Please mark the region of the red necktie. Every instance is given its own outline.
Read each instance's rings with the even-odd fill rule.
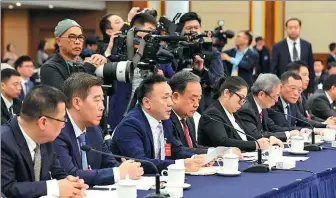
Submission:
[[[193,148],[192,142],[189,132],[188,127],[186,123],[185,119],[181,119],[181,122],[183,126],[183,129],[186,140],[188,144],[189,149],[190,148]]]
[[[260,120],[262,123],[263,118],[262,111],[259,115],[260,116]]]

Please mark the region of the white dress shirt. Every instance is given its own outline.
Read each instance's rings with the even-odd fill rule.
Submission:
[[[225,108],[226,107],[222,106],[225,111],[225,112],[234,128],[237,130],[241,131],[245,133],[245,131],[237,124],[233,115],[234,114],[229,113]],[[241,138],[242,140],[247,141],[247,139],[246,135],[239,132],[237,132]]]
[[[47,196],[55,197],[59,197],[59,188],[58,183],[56,179],[51,179],[53,180],[48,180],[46,181],[47,191]],[[37,145],[25,132],[19,123],[19,127],[22,132],[23,135],[25,139],[28,146],[28,148],[30,152],[32,160],[34,163],[34,159],[35,149]]]
[[[77,141],[79,152],[80,153],[81,153],[80,144],[78,140],[78,138],[82,133],[86,133],[86,128],[82,131],[75,122],[72,118],[71,115],[67,109],[67,114],[72,125],[74,130]],[[114,180],[116,184],[119,180],[120,182],[120,176],[119,167],[114,167],[112,168],[113,170]],[[88,162],[88,166],[90,167],[90,165]]]
[[[295,46],[298,53],[298,60],[300,60],[301,56],[301,49],[300,42],[300,38],[297,38],[295,41],[291,40],[288,36],[287,39],[286,38],[288,46],[290,55],[292,61],[297,61],[293,59],[293,50],[294,42],[297,44]]]
[[[8,111],[9,112],[10,110],[13,116],[15,115],[13,111],[13,99],[12,101],[6,100],[8,99],[1,94],[1,96],[3,100]]]

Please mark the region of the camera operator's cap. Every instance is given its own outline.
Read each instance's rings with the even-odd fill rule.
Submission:
[[[59,37],[66,31],[70,28],[73,27],[77,27],[82,28],[77,22],[71,19],[65,19],[61,21],[60,21],[55,28],[55,29],[54,33],[56,37]]]

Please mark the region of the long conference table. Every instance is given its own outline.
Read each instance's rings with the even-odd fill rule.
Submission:
[[[217,175],[203,176],[186,176],[186,183],[192,184],[189,189],[184,190],[183,197],[190,198],[200,197],[201,198],[251,198],[255,197],[262,198],[330,198],[336,198],[336,150],[325,150],[327,149],[317,152],[309,152],[306,156],[310,157],[306,161],[300,162],[296,162],[296,169],[306,169],[315,173],[292,171],[284,171],[276,170],[265,173],[248,173],[242,172],[241,176],[233,177],[225,177]],[[248,162],[240,162],[239,168],[240,172],[254,163]],[[142,191],[138,190],[138,198],[141,198],[154,191]],[[330,143],[321,145],[327,148],[331,148]]]

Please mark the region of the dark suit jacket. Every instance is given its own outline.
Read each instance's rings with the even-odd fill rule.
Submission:
[[[225,123],[233,127],[222,106],[218,100],[217,100],[203,113],[213,118],[214,120],[212,120],[205,116],[202,116],[199,122],[198,135],[198,144],[211,147],[223,146],[230,147],[237,147],[243,150],[255,150],[256,148],[254,141],[243,141],[240,136],[236,130],[216,121],[217,120]],[[249,130],[242,122],[237,114],[233,113],[234,116],[237,123],[244,131],[246,133],[250,134]],[[247,140],[251,140],[251,138],[247,136]]]
[[[329,64],[331,62],[335,62],[336,60],[331,54],[328,54],[327,59],[327,64]]]
[[[40,71],[41,83],[47,85],[55,87],[59,89],[61,89],[62,86],[65,80],[69,77],[71,73],[78,72],[83,72],[92,74],[94,73],[96,68],[92,65],[88,63],[84,63],[80,66],[76,67],[73,67],[67,64],[65,60],[61,57],[59,53],[58,52],[52,56],[48,61],[43,64]]]
[[[173,164],[175,159],[181,159],[190,158],[193,154],[185,150],[184,149],[181,143],[177,142],[173,136],[172,131],[172,123],[170,119],[162,121],[164,131],[164,135],[167,144],[171,144],[172,156],[168,160],[168,157],[164,160],[155,159],[154,145],[153,140],[153,135],[148,121],[140,105],[136,105],[121,122],[116,128],[112,138],[110,148],[113,153],[116,154],[135,158],[148,160],[155,164],[160,171],[167,168],[168,165]],[[155,173],[154,168],[149,164],[142,164],[144,169],[145,173]]]
[[[177,141],[181,142],[185,149],[193,153],[200,154],[207,154],[208,148],[209,147],[204,147],[197,144],[196,137],[196,133],[195,124],[193,118],[187,118],[186,121],[191,139],[192,140],[193,148],[189,148],[188,145],[187,141],[185,137],[183,129],[181,123],[176,114],[172,111],[171,113],[170,120],[172,121],[173,125],[173,135]]]
[[[10,118],[10,115],[8,110],[3,99],[2,98],[1,96],[1,125],[5,124]],[[21,108],[22,102],[18,99],[13,99],[13,110],[14,114],[19,115]]]
[[[317,117],[321,119],[325,120],[331,116],[336,116],[336,112],[333,105],[329,103],[329,101],[324,91],[322,90],[317,90],[309,99],[308,97],[307,106],[307,107],[312,114]]]
[[[271,64],[271,72],[275,74],[280,78],[282,74],[286,71],[286,67],[288,63],[292,62],[289,49],[288,48],[287,40],[283,38],[283,40],[275,44],[274,45],[272,49]],[[310,74],[310,80],[308,90],[309,93],[313,93],[314,86],[314,82],[315,74],[313,64],[313,56],[311,43],[305,40],[300,38],[300,48],[301,50],[300,59],[308,64],[308,66]]]
[[[307,127],[311,127],[310,125],[305,122],[311,123],[310,124],[314,127],[320,128],[324,128],[327,126],[325,125],[320,122],[312,120],[308,120],[305,116],[300,113],[296,104],[290,104],[291,114],[292,115],[291,122],[291,128],[288,129],[290,130],[295,129],[299,129]],[[270,118],[278,125],[282,127],[288,127],[286,116],[278,113],[273,112],[270,108],[268,112]],[[282,104],[280,97],[278,101],[272,108],[272,109],[278,112],[284,113],[284,108]],[[304,122],[303,122],[299,120],[304,120]],[[295,119],[295,117],[297,118],[299,119]]]
[[[267,110],[263,109],[262,112],[262,121],[261,123],[260,117],[256,103],[253,98],[252,94],[248,94],[247,101],[237,112],[243,123],[249,130],[248,132],[251,132],[250,136],[251,135],[257,139],[258,139],[264,136],[265,137],[269,138],[270,136],[274,136],[282,140],[282,141],[286,141],[287,137],[284,131],[287,131],[287,128],[281,127],[277,125],[268,117],[268,113]]]
[[[269,73],[270,71],[270,53],[268,48],[264,46],[260,51],[256,49],[256,46],[254,46],[254,50],[258,53],[259,57],[259,70],[256,71],[257,75],[259,75],[261,73]]]
[[[324,71],[322,71],[321,75],[317,80],[317,77],[315,77],[314,82],[314,91],[318,89],[318,85],[321,84],[323,84],[325,80],[328,76],[329,75],[328,72]]]
[[[92,170],[83,170],[82,165],[80,152],[77,140],[74,129],[72,124],[69,120],[64,127],[59,135],[54,142],[55,150],[57,154],[62,166],[68,174],[74,175],[84,179],[85,183],[91,186],[96,185],[106,185],[114,183],[114,176],[113,172],[112,167],[118,167],[120,163],[112,157],[93,152],[88,152],[87,155],[88,165],[90,165]],[[107,145],[106,145],[102,136],[102,131],[98,126],[93,127],[88,127],[86,130],[86,144],[92,148],[100,151],[110,153]]]
[[[29,90],[32,89],[35,85],[33,81],[29,80],[28,82],[28,86]],[[19,99],[22,100],[24,99],[25,95],[22,87],[21,92],[19,96]]]
[[[252,86],[253,82],[252,74],[253,74],[254,67],[259,67],[258,60],[259,62],[258,54],[249,48],[248,48],[247,52],[244,55],[242,59],[238,65],[238,76],[239,76],[244,79],[249,86],[250,87]],[[236,55],[237,49],[235,48],[233,48],[223,52],[234,58]],[[224,61],[225,64],[227,69],[227,75],[230,76],[231,74],[233,65],[230,62]],[[256,69],[259,70],[261,69]]]
[[[59,161],[56,156],[52,142],[46,143],[40,145],[41,155],[41,168],[40,181],[35,182],[34,168],[32,158],[27,144],[18,124],[17,118],[16,117],[1,127],[1,187],[4,194],[9,197],[18,197],[36,198],[47,194],[46,180],[50,180],[51,178],[58,179],[64,179],[67,175],[62,168]]]

